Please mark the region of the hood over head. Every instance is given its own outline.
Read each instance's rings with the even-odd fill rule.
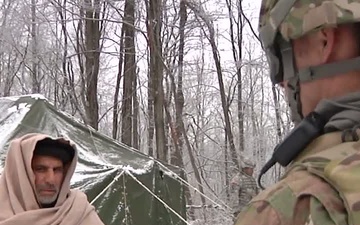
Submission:
[[[10,144],[5,162],[4,169],[0,178],[0,200],[1,204],[0,217],[0,225],[26,225],[30,224],[45,225],[53,224],[64,225],[104,225],[94,210],[94,207],[90,205],[85,194],[78,190],[70,190],[70,180],[74,173],[78,158],[76,146],[70,141],[63,138],[55,138],[42,134],[36,134],[32,133],[13,140]],[[35,176],[32,169],[32,159],[34,154],[50,155],[59,158],[66,163],[64,168],[66,173],[63,180],[55,206],[50,208],[40,208],[35,195]],[[50,146],[54,148],[46,148]]]
[[[78,157],[75,145],[68,140],[61,138],[55,139],[47,135],[41,134],[28,134],[13,140],[10,144],[5,162],[4,175],[7,179],[7,182],[11,185],[16,198],[12,200],[19,202],[23,210],[31,210],[40,208],[35,196],[35,176],[31,166],[32,160],[35,150],[40,149],[40,153],[49,155],[55,151],[50,148],[46,149],[44,147],[50,143],[54,146],[54,141],[58,142],[62,146],[66,145],[70,147],[64,148],[63,151],[69,151],[69,155],[73,155],[71,162],[69,161],[65,168],[66,173],[59,194],[55,207],[60,205],[63,203],[70,191],[70,181],[75,171],[77,161]],[[57,153],[60,155],[65,155],[65,153]],[[39,145],[42,148],[34,148]],[[45,153],[47,149],[49,154]],[[28,193],[34,193],[31,195]],[[70,151],[73,150],[72,154]]]

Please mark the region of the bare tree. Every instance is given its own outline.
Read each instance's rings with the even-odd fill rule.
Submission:
[[[41,91],[40,80],[39,75],[39,71],[38,66],[39,68],[38,56],[37,49],[38,51],[37,31],[37,26],[36,7],[37,1],[35,0],[31,0],[31,44],[32,48],[31,53],[32,66],[31,70],[32,84],[32,93],[40,93]]]
[[[232,48],[232,52],[234,61],[236,67],[237,81],[237,107],[238,115],[237,113],[238,118],[239,140],[239,148],[240,152],[244,153],[244,117],[242,99],[242,48],[243,30],[244,24],[242,16],[242,0],[236,1],[237,9],[238,10],[234,10],[232,0],[226,0],[229,15],[230,33],[230,40]]]
[[[168,152],[166,148],[165,128],[164,119],[164,100],[163,77],[163,70],[162,47],[161,35],[162,23],[162,0],[153,0],[149,1],[145,0],[147,12],[146,26],[147,26],[148,43],[150,51],[150,70],[149,74],[150,76],[149,80],[151,80],[149,83],[150,93],[152,96],[154,108],[155,139],[156,141],[156,154],[157,158],[162,160],[167,161]]]
[[[139,127],[139,104],[137,90],[138,85],[137,84],[137,75],[138,73],[136,71],[135,77],[133,80],[132,86],[133,88],[132,96],[133,100],[133,108],[132,127],[132,145],[135,149],[139,149],[140,147]]]
[[[84,15],[84,38],[82,35],[82,21],[79,21],[78,32],[78,43],[80,48],[78,50],[79,66],[81,67],[82,75],[81,79],[82,91],[83,95],[81,97],[83,105],[85,110],[86,120],[85,122],[95,129],[98,130],[99,108],[97,96],[98,78],[99,73],[100,53],[100,39],[101,35],[100,20],[100,0],[96,0],[93,2],[89,0],[84,0],[84,6],[80,8],[80,15]],[[84,61],[81,56],[83,53],[85,57]],[[85,39],[85,43],[83,45],[83,38]],[[85,66],[81,65],[84,63]]]
[[[84,111],[81,107],[81,104],[78,98],[78,94],[76,91],[76,83],[74,74],[72,68],[72,61],[68,58],[70,49],[71,51],[72,42],[71,37],[69,33],[67,24],[68,18],[67,9],[67,0],[62,1],[60,0],[50,2],[53,4],[56,13],[56,20],[60,27],[60,31],[58,35],[58,29],[56,29],[56,48],[59,53],[59,61],[54,64],[59,63],[59,75],[55,72],[54,89],[56,95],[54,98],[55,103],[60,109],[65,111],[68,106],[68,102],[70,103],[71,115],[76,115],[74,114],[79,113],[81,118],[86,122],[86,117]]]
[[[123,55],[124,49],[124,36],[125,30],[123,25],[121,32],[120,41],[119,59],[118,66],[118,72],[116,80],[115,93],[114,92],[113,111],[113,120],[112,137],[113,139],[117,139],[118,137],[118,126],[119,120],[118,122],[119,112],[119,100],[120,86],[122,75],[123,67],[124,53]]]
[[[133,121],[137,119],[134,117],[134,92],[136,92],[136,73],[135,50],[135,28],[134,30],[135,20],[134,16],[135,14],[135,0],[125,0],[124,18],[124,22],[123,26],[124,32],[124,48],[125,52],[124,57],[124,70],[123,89],[122,112],[122,124],[121,141],[126,144],[130,146],[134,145],[133,141],[134,137],[132,137],[133,133],[133,129],[137,130],[137,127],[133,127]]]
[[[153,82],[151,78],[150,71],[148,73],[148,94],[147,92],[148,99],[147,104],[148,124],[148,145],[147,143],[148,151],[148,155],[150,156],[154,156],[154,151],[153,144],[155,127],[154,120],[154,99],[152,91],[153,87]]]
[[[206,12],[202,9],[200,5],[197,5],[193,2],[187,2],[188,7],[192,9],[196,16],[202,19],[208,29],[209,35],[206,35],[206,37],[210,43],[212,50],[213,58],[215,62],[220,91],[221,102],[225,121],[225,131],[227,135],[229,142],[232,161],[235,167],[239,169],[239,161],[236,152],[234,141],[233,134],[230,121],[229,112],[229,103],[226,96],[224,85],[223,77],[222,73],[221,64],[217,47],[215,40],[215,31],[211,19],[207,16]]]

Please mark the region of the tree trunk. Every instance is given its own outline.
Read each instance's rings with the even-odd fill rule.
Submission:
[[[230,38],[232,46],[232,53],[234,62],[237,70],[236,75],[237,73],[237,109],[239,136],[239,150],[242,154],[244,151],[244,117],[242,99],[242,71],[241,73],[242,67],[242,40],[243,24],[242,15],[240,11],[242,10],[242,0],[238,0],[238,11],[237,15],[238,20],[237,21],[234,19],[234,15],[233,4],[231,0],[226,0],[229,15],[230,31]],[[234,22],[236,26],[236,34],[234,28]]]
[[[152,157],[154,156],[153,142],[154,136],[154,129],[155,131],[154,122],[154,100],[152,92],[153,86],[153,82],[150,75],[150,70],[148,73],[148,110],[147,108],[148,114],[148,155]]]
[[[120,41],[119,60],[118,67],[118,71],[116,83],[114,98],[113,105],[114,103],[113,112],[113,122],[112,135],[113,139],[117,140],[118,138],[118,126],[119,120],[118,122],[119,112],[119,99],[120,85],[122,76],[123,64],[123,59],[124,53],[123,55],[124,47],[124,25],[123,25],[121,33]]]
[[[100,5],[100,0],[95,0],[93,4],[91,0],[85,0],[85,41],[85,60],[85,99],[84,105],[87,121],[87,123],[96,130],[98,129],[98,122],[99,116],[98,114],[99,108],[97,96],[97,89],[99,69],[100,47],[100,19],[99,15]]]
[[[63,36],[63,40],[62,47],[63,45],[62,62],[61,68],[62,70],[62,86],[64,87],[61,91],[61,95],[63,99],[61,105],[64,110],[66,106],[66,97],[70,100],[72,110],[71,115],[75,115],[76,112],[78,112],[83,120],[86,121],[86,117],[84,112],[80,107],[80,102],[77,97],[77,94],[75,90],[75,83],[73,75],[70,71],[71,71],[71,60],[68,60],[68,44],[69,34],[67,28],[67,7],[66,5],[68,1],[64,0],[62,5],[54,5],[57,11],[61,21],[61,31]],[[75,49],[77,52],[80,60],[80,37],[78,32],[80,31],[82,24],[82,20],[79,20],[79,25],[76,30],[76,44]],[[82,64],[79,62],[80,70],[82,71]],[[79,12],[83,15],[83,11]],[[83,74],[81,71],[81,76]]]
[[[164,118],[164,101],[163,78],[163,70],[162,47],[161,34],[162,20],[161,16],[162,12],[162,0],[152,0],[150,1],[146,1],[147,7],[147,18],[146,22],[148,39],[150,52],[150,65],[151,95],[153,96],[154,114],[155,131],[156,147],[156,155],[159,160],[167,161],[167,154],[165,133]]]
[[[224,151],[224,158],[225,176],[226,194],[227,201],[229,202],[231,201],[230,196],[230,182],[231,176],[229,172],[228,157],[228,144],[227,140],[228,140],[226,133],[225,132],[225,136]]]
[[[170,163],[181,168],[184,168],[183,155],[183,135],[184,135],[181,128],[184,103],[184,98],[182,88],[183,69],[185,38],[185,25],[187,20],[187,16],[186,7],[185,1],[181,0],[180,3],[180,9],[179,14],[180,14],[179,37],[179,52],[178,67],[177,88],[176,86],[174,76],[170,74],[171,85],[171,89],[173,93],[175,101],[176,124],[177,125],[173,126],[173,122],[169,119],[169,125],[171,132],[172,138],[174,142],[174,152],[170,158]],[[193,204],[191,193],[189,188],[186,184],[185,189],[185,195],[188,206]],[[195,220],[195,212],[194,208],[188,209],[188,213],[190,220]],[[167,118],[171,118],[169,111],[168,111],[166,107]],[[185,175],[185,180],[188,181],[186,174]]]
[[[238,20],[236,24],[237,26],[237,40],[238,54],[238,58],[236,62],[237,66],[237,74],[238,82],[237,80],[238,100],[238,112],[239,134],[239,142],[240,152],[244,152],[245,148],[244,127],[244,107],[242,103],[243,102],[242,95],[242,75],[241,71],[242,67],[242,51],[243,29],[244,25],[242,15],[242,4],[242,0],[238,0]]]
[[[172,159],[175,161],[182,161],[183,141],[183,134],[181,130],[181,127],[183,112],[184,105],[183,84],[184,51],[185,41],[185,26],[187,19],[186,5],[184,1],[180,1],[180,10],[179,14],[180,14],[179,37],[179,51],[178,66],[177,87],[174,91],[175,104],[176,122],[176,129],[178,148],[178,152],[174,155],[182,158],[180,159]]]
[[[213,57],[215,63],[217,74],[220,91],[221,102],[225,121],[225,131],[228,137],[229,144],[230,146],[230,150],[232,161],[235,167],[239,170],[240,168],[238,157],[236,151],[230,120],[229,113],[229,104],[227,101],[224,84],[223,79],[222,70],[219,55],[217,47],[215,40],[215,32],[214,27],[212,23],[206,15],[206,13],[201,7],[201,5],[196,5],[192,2],[186,1],[188,7],[192,9],[197,17],[200,17],[205,23],[207,27],[209,32],[209,36],[206,36],[211,45]]]
[[[124,63],[124,76],[123,89],[122,112],[122,126],[121,141],[129,146],[133,146],[132,132],[133,120],[133,93],[137,90],[133,88],[136,83],[136,73],[135,50],[135,45],[134,38],[135,32],[134,27],[135,19],[134,21],[135,9],[135,0],[126,0],[124,14],[125,14],[123,26],[125,31],[124,34],[124,46],[125,50]]]
[[[132,116],[133,121],[132,130],[133,146],[135,149],[139,149],[140,147],[139,128],[138,124],[139,114],[139,103],[137,93],[137,73],[135,73],[135,76],[133,82],[133,118]]]
[[[38,75],[38,69],[39,65],[38,56],[37,49],[38,51],[37,32],[37,26],[36,11],[36,7],[37,1],[35,0],[31,0],[31,46],[32,48],[31,53],[31,64],[32,88],[32,93],[40,93],[40,83]]]

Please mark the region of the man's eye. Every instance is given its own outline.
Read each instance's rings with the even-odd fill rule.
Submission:
[[[35,168],[35,171],[38,172],[45,172],[46,170],[46,169],[42,167]]]
[[[55,168],[54,171],[58,173],[62,173],[63,172],[63,168]]]

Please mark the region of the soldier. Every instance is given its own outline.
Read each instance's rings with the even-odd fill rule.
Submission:
[[[259,25],[260,37],[269,62],[271,79],[274,84],[280,84],[285,89],[293,120],[297,127],[277,146],[271,160],[265,165],[260,175],[276,163],[287,167],[286,172],[280,181],[253,198],[248,206],[244,208],[237,218],[236,225],[301,225],[308,224],[321,225],[360,224],[360,152],[359,132],[360,112],[360,0],[262,0]]]
[[[243,164],[242,171],[234,176],[231,181],[230,183],[231,189],[231,195],[232,195],[230,200],[232,204],[231,205],[233,212],[234,217],[236,217],[243,207],[245,207],[253,197],[257,194],[258,194],[258,188],[256,184],[256,182],[253,176],[253,172],[255,165],[250,159],[246,158]]]

